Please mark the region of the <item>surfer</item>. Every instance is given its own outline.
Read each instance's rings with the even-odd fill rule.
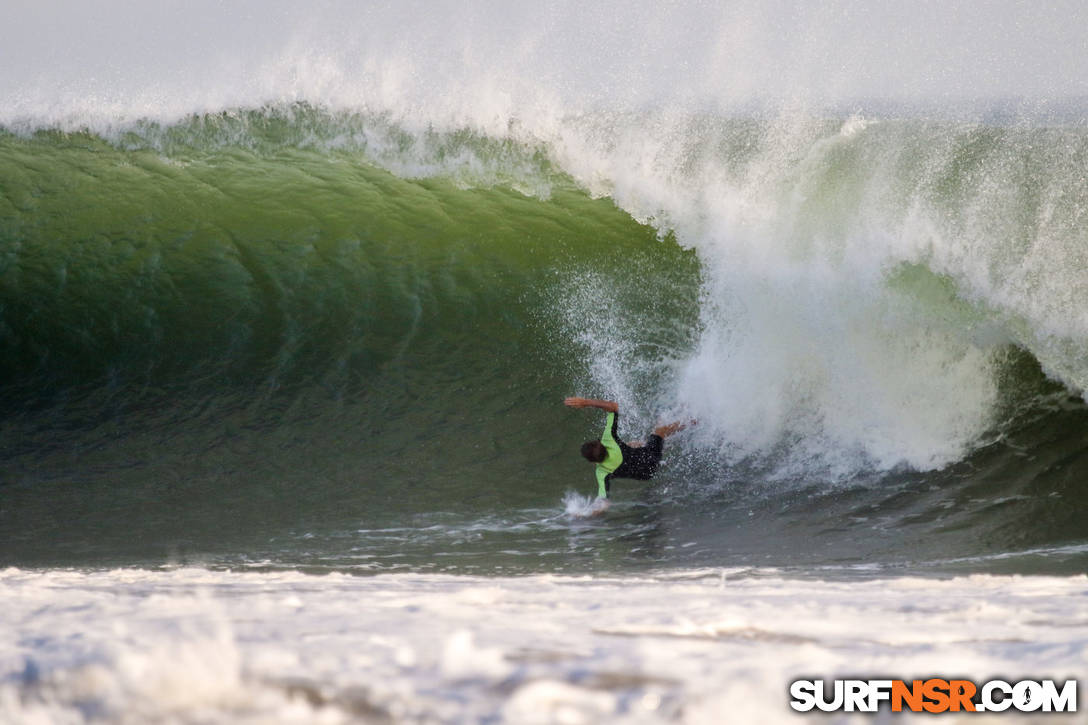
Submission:
[[[595,472],[598,484],[598,500],[607,499],[612,478],[629,478],[649,481],[655,474],[662,455],[664,439],[697,422],[693,420],[688,423],[676,422],[656,427],[646,442],[625,443],[619,439],[617,430],[618,404],[613,401],[589,399],[578,397],[567,397],[564,402],[566,406],[574,408],[598,408],[608,413],[602,438],[584,443],[581,448],[582,456],[596,465]]]

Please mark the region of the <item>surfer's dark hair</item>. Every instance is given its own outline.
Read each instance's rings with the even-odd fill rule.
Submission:
[[[591,462],[598,463],[602,462],[606,458],[607,452],[600,440],[595,440],[584,443],[581,447],[581,453],[584,458]]]

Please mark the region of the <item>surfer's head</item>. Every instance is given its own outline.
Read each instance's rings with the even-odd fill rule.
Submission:
[[[605,460],[607,452],[600,440],[594,440],[584,443],[581,447],[581,453],[584,458],[593,463],[599,463]]]

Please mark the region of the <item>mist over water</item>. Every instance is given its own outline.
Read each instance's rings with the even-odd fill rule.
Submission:
[[[841,0],[814,5],[791,2],[692,3],[683,5],[557,2],[522,8],[500,3],[372,3],[325,2],[306,11],[288,2],[180,3],[105,2],[76,8],[60,1],[14,5],[0,37],[6,73],[0,84],[6,118],[75,118],[82,114],[103,121],[134,117],[173,118],[190,113],[302,100],[326,105],[384,110],[425,123],[458,120],[501,130],[513,116],[536,126],[577,111],[672,107],[709,110],[743,109],[754,103],[858,103],[867,98],[917,102],[956,116],[959,104],[972,99],[1019,99],[1044,106],[1088,94],[1082,8],[1077,2],[1026,3],[1009,0],[980,7],[967,1],[914,6]]]

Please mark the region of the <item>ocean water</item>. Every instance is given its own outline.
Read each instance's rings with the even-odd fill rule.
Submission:
[[[643,5],[373,4],[165,4],[18,5],[0,36],[0,406],[0,722],[773,722],[790,719],[788,682],[799,677],[868,676],[1069,679],[1088,672],[1088,404],[1088,102],[1085,13],[1079,4],[912,7],[857,2]],[[604,415],[562,407],[567,394],[618,400],[623,437],[641,439],[656,423],[693,416],[700,424],[670,439],[654,482],[616,481],[608,513],[586,518],[596,483],[577,446],[600,433]]]

